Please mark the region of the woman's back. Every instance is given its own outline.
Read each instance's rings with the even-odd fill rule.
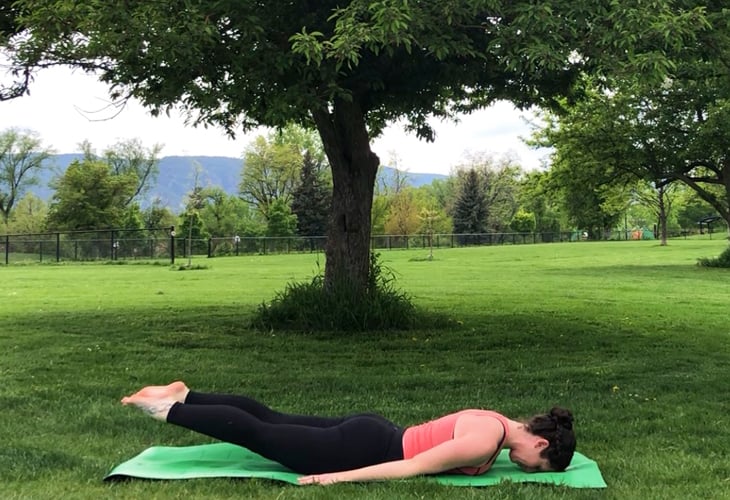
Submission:
[[[484,451],[484,460],[474,466],[460,467],[457,472],[470,475],[480,474],[488,470],[506,440],[509,431],[508,420],[500,414],[490,410],[467,409],[441,417],[437,419],[407,428],[403,436],[403,453],[405,460],[452,439],[472,435],[480,441],[471,445],[483,446]]]

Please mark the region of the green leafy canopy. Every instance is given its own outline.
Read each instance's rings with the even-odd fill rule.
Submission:
[[[702,25],[700,9],[678,10],[667,1],[637,2],[551,0],[547,2],[492,0],[410,2],[406,0],[302,1],[237,2],[213,0],[119,0],[89,1],[59,0],[21,0],[16,4],[30,36],[16,37],[10,47],[18,68],[35,68],[64,63],[99,72],[101,78],[113,86],[116,98],[136,97],[157,114],[179,104],[190,113],[192,122],[221,124],[232,132],[258,125],[281,126],[291,121],[310,124],[309,110],[324,108],[337,97],[357,101],[366,117],[371,137],[377,135],[387,123],[403,118],[420,137],[434,138],[427,120],[430,116],[447,117],[488,104],[497,98],[509,99],[521,106],[550,103],[554,96],[566,94],[579,71],[606,67],[610,58],[603,54],[629,54],[633,63],[659,70],[670,65],[664,51],[681,43]]]

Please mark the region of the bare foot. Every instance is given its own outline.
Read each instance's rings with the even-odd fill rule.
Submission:
[[[122,405],[132,405],[137,407],[157,420],[166,421],[169,411],[173,404],[178,402],[183,403],[189,391],[183,382],[178,381],[165,386],[148,386],[133,394],[121,399]]]
[[[177,402],[184,403],[185,400],[189,391],[188,387],[181,381],[177,381],[165,386],[146,386],[134,394],[121,399],[122,405],[135,404],[134,400],[139,398],[150,399],[172,399]]]
[[[152,417],[157,420],[166,421],[170,408],[178,402],[170,397],[162,398],[151,396],[145,396],[138,393],[122,399],[122,404],[127,405],[132,405],[137,407]]]

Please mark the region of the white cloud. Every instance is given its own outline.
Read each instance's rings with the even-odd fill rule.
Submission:
[[[123,109],[114,108],[109,101],[107,86],[97,81],[93,76],[63,68],[53,68],[40,73],[32,84],[31,95],[0,103],[0,130],[11,126],[36,130],[47,143],[61,153],[77,152],[80,141],[87,140],[98,150],[122,140],[137,137],[145,144],[164,144],[163,155],[214,155],[240,157],[250,138],[243,135],[231,141],[222,129],[186,126],[182,115],[173,112],[170,116],[152,117],[139,103],[132,101]]]
[[[381,138],[376,139],[373,143],[373,149],[380,157],[382,162],[388,164],[394,152],[398,159],[398,166],[411,172],[449,173],[451,168],[462,163],[466,152],[488,152],[497,155],[512,155],[517,157],[525,168],[534,169],[540,167],[540,160],[547,152],[533,150],[522,142],[521,137],[528,137],[531,133],[530,125],[525,121],[532,118],[531,113],[522,113],[506,102],[499,102],[489,108],[461,117],[458,122],[434,122],[437,137],[433,143],[418,140],[414,135],[405,133],[398,125],[388,127]]]
[[[139,103],[131,102],[120,111],[109,104],[107,86],[97,81],[93,76],[63,68],[52,68],[40,73],[31,87],[31,95],[0,103],[0,130],[10,127],[26,128],[38,132],[46,143],[61,153],[77,152],[80,141],[88,140],[98,151],[123,139],[138,137],[147,145],[158,143],[163,145],[162,155],[207,155],[241,157],[248,142],[264,130],[239,135],[232,141],[221,128],[185,126],[183,116],[173,112],[170,117],[152,117]],[[540,158],[546,153],[531,150],[521,142],[520,136],[529,136],[530,129],[522,114],[507,103],[498,103],[491,107],[461,118],[459,123],[434,122],[437,135],[434,143],[421,142],[413,135],[406,134],[398,124],[388,127],[382,136],[373,142],[373,149],[385,164],[389,164],[394,151],[399,159],[398,166],[411,172],[448,174],[451,168],[461,162],[465,151],[485,151],[497,154],[512,154],[517,156],[526,168],[538,168]]]

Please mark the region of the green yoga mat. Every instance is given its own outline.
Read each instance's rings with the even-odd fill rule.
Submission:
[[[297,479],[300,475],[273,461],[267,459],[244,448],[226,443],[215,443],[203,445],[183,447],[151,447],[133,458],[115,467],[103,480],[109,480],[127,478],[161,479],[165,480],[216,477],[263,478],[297,484]],[[575,454],[571,464],[565,472],[557,473],[525,473],[509,461],[507,450],[503,450],[490,470],[483,475],[475,476],[442,474],[428,477],[429,479],[447,485],[476,487],[494,485],[503,481],[554,484],[577,488],[605,488],[606,484],[596,463],[579,453]]]

